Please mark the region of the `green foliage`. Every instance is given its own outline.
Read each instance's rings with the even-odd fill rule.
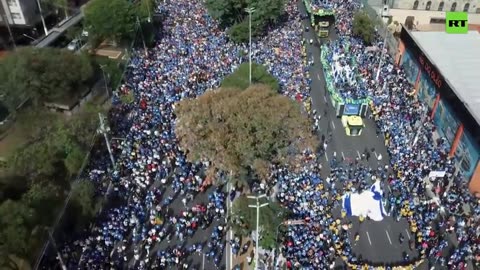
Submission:
[[[85,158],[86,153],[87,154],[85,150],[80,147],[80,145],[76,144],[68,151],[68,152],[64,160],[64,164],[68,171],[71,175],[76,175],[80,169],[82,165]]]
[[[31,231],[34,225],[35,219],[35,211],[22,202],[7,200],[0,205],[0,247],[4,248],[13,254],[24,257],[28,254],[29,248],[29,244],[31,241]]]
[[[280,16],[284,14],[285,0],[258,0],[253,3],[251,1],[241,0],[207,0],[206,4],[210,15],[214,18],[220,21],[221,26],[226,27],[231,27],[228,32],[233,41],[238,42],[244,42],[248,41],[249,35],[249,22],[248,13],[244,10],[249,7],[254,7],[255,11],[252,15],[252,36],[257,36],[263,33],[267,25],[276,23]]]
[[[26,98],[31,98],[34,105],[41,105],[46,101],[50,101],[65,98],[71,98],[77,96],[81,90],[85,88],[86,84],[93,74],[92,67],[88,58],[84,55],[77,55],[65,50],[59,50],[55,48],[43,48],[25,47],[17,50],[0,61],[0,94],[3,95],[5,105],[12,111]]]
[[[133,5],[131,1],[123,0],[92,0],[86,6],[84,11],[85,17],[85,24],[89,30],[89,35],[103,39],[111,40],[116,42],[120,42],[125,39],[131,39],[134,35],[136,22],[137,8]]]
[[[74,185],[72,198],[74,203],[79,206],[81,213],[78,213],[85,217],[90,218],[94,216],[96,209],[95,192],[95,188],[92,183],[88,180],[79,180],[79,182]]]
[[[121,99],[122,103],[129,104],[133,102],[134,102],[135,98],[134,97],[134,93],[133,95],[132,91],[130,91],[125,95],[121,95],[120,97],[120,101]]]
[[[47,181],[39,182],[33,183],[27,193],[24,194],[23,198],[23,202],[37,213],[38,219],[36,222],[46,226],[51,225],[52,220],[55,216],[56,211],[52,211],[59,206],[64,196],[63,195],[61,188]]]
[[[249,88],[249,63],[242,63],[239,67],[235,72],[227,76],[222,82],[221,86],[225,88],[231,87],[232,88],[239,88],[243,90]],[[269,74],[265,67],[265,66],[254,63],[252,63],[252,84],[264,84],[276,91],[278,91],[280,87],[278,82],[276,78]]]
[[[225,171],[231,171],[235,175],[247,175],[253,172],[260,176],[253,164],[259,163],[270,164],[275,161],[284,164],[292,164],[293,153],[297,153],[305,148],[316,149],[318,142],[313,135],[309,121],[301,112],[299,105],[290,99],[279,94],[264,85],[255,85],[245,90],[234,89],[210,91],[196,99],[181,101],[176,108],[178,123],[176,127],[176,133],[183,149],[188,150],[187,155],[190,160],[197,160],[206,158],[212,161],[213,168]]]
[[[59,170],[59,164],[64,164],[66,169],[71,175],[75,175],[80,167],[92,141],[92,137],[97,128],[98,120],[97,114],[101,108],[87,106],[83,111],[73,116],[67,121],[58,118],[46,111],[37,111],[37,115],[32,111],[25,111],[25,114],[20,114],[22,118],[21,124],[26,130],[31,132],[30,142],[16,151],[8,160],[9,166],[17,175],[26,175],[33,178],[39,175],[52,175]],[[50,120],[46,122],[41,121],[42,117]]]
[[[276,233],[278,226],[287,218],[289,211],[276,202],[269,202],[268,206],[260,208],[259,222],[259,226],[261,233],[260,245],[266,249],[272,249],[277,246],[276,239]],[[240,234],[245,236],[250,235],[252,231],[256,229],[256,208],[252,208],[248,207],[249,203],[254,205],[255,201],[244,196],[241,196],[234,201],[232,211],[232,227],[236,234]],[[260,202],[265,204],[266,201]]]
[[[358,12],[354,14],[353,29],[353,34],[363,39],[364,42],[368,45],[370,45],[374,39],[374,23],[367,13],[363,12]]]

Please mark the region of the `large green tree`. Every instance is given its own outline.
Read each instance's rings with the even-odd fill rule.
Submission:
[[[43,48],[25,47],[17,50],[0,61],[0,94],[11,112],[23,101],[28,98],[32,99],[34,105],[40,105],[44,102],[75,97],[81,93],[85,88],[87,83],[91,78],[93,74],[93,70],[89,58],[83,54],[77,55],[65,50],[61,50],[54,48]]]
[[[0,204],[0,246],[6,250],[11,254],[14,254],[23,258],[27,256],[29,252],[31,240],[31,233],[34,226],[36,218],[35,215],[35,211],[27,205],[20,201],[7,200]]]
[[[314,137],[307,117],[301,113],[300,106],[294,101],[277,93],[264,85],[254,85],[245,90],[237,89],[221,89],[208,92],[196,99],[181,101],[176,107],[177,121],[176,132],[182,146],[187,152],[187,156],[192,160],[209,159],[212,163],[212,168],[231,172],[240,179],[250,181],[252,176],[260,177],[265,167],[272,163],[292,164],[292,158],[302,150],[307,148],[315,149],[318,143]]]
[[[29,132],[29,143],[20,148],[8,159],[10,167],[17,175],[26,175],[34,179],[39,175],[51,175],[58,171],[63,164],[69,175],[76,175],[82,164],[86,155],[90,148],[98,125],[98,113],[102,109],[97,107],[87,105],[83,111],[73,116],[67,121],[59,118],[45,110],[32,111],[26,110],[20,113],[21,119],[19,126],[24,129],[24,132]],[[40,119],[48,119],[47,123]]]
[[[353,34],[363,39],[363,40],[367,45],[371,44],[374,39],[375,35],[374,30],[375,32],[374,25],[374,24],[372,20],[368,15],[368,14],[362,11],[358,11],[360,12],[355,13],[353,21]]]
[[[222,27],[230,27],[228,33],[233,40],[237,42],[244,42],[248,41],[249,35],[249,22],[248,13],[244,10],[250,6],[256,10],[252,14],[252,35],[256,36],[264,32],[265,28],[268,24],[276,23],[280,17],[280,16],[284,14],[285,4],[285,0],[207,0],[206,4],[209,12],[212,17],[219,20]]]
[[[85,24],[89,31],[89,35],[101,39],[106,39],[117,42],[134,37],[136,24],[136,19],[138,8],[132,4],[132,1],[124,0],[91,0],[86,6],[84,11],[85,17]]]
[[[263,248],[270,249],[275,248],[277,244],[276,240],[277,234],[276,236],[277,229],[282,222],[285,221],[289,213],[287,209],[283,208],[278,202],[269,202],[267,206],[260,208],[259,223],[259,228],[261,232],[260,239],[260,244]],[[232,211],[231,225],[235,233],[246,236],[256,229],[256,208],[247,207],[248,205],[255,204],[255,201],[244,196],[241,196],[234,201]],[[268,200],[265,200],[260,203],[266,203]]]
[[[249,63],[242,63],[239,67],[235,72],[225,77],[225,78],[222,82],[221,86],[225,88],[236,88],[245,89],[249,87]],[[269,74],[265,66],[254,63],[252,63],[252,83],[257,84],[264,84],[269,86],[272,90],[278,91],[280,87],[278,82],[276,78]]]

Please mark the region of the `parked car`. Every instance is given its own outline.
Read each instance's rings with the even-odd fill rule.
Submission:
[[[82,44],[80,40],[79,39],[75,39],[73,40],[67,45],[67,49],[71,51],[75,51],[79,50],[82,46]]]

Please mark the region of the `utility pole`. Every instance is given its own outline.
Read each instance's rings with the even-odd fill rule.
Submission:
[[[102,71],[104,82],[106,94],[106,95],[108,99],[110,95],[109,94],[108,86],[106,77],[104,67],[105,69],[106,65],[100,65],[100,67]]]
[[[10,38],[12,41],[14,50],[16,50],[16,45],[15,40],[12,33],[10,26],[10,22],[9,22],[7,17],[3,11],[1,15],[2,16],[2,20],[5,24],[7,27],[9,34]]]
[[[45,35],[48,35],[49,33],[46,25],[45,20],[43,16],[43,12],[39,0],[36,0],[38,8],[39,8],[39,12],[41,17],[42,24],[44,29]]]
[[[259,237],[259,220],[260,208],[267,206],[269,203],[260,204],[260,200],[261,198],[265,198],[267,196],[264,194],[256,196],[247,196],[247,198],[256,200],[256,204],[254,205],[248,205],[248,207],[252,208],[256,208],[256,237],[255,256],[255,269],[259,269],[258,261]]]
[[[116,170],[116,165],[111,147],[108,137],[108,135],[107,135],[110,130],[109,126],[105,126],[105,118],[107,118],[101,114],[103,113],[98,113],[100,122],[100,126],[98,130],[97,129],[97,133],[101,134],[104,136],[107,147],[114,171]],[[112,183],[110,180],[109,186],[108,186],[106,195],[108,195],[111,191],[112,187]]]
[[[139,28],[142,39],[143,45],[145,51],[145,55],[147,55],[147,49],[144,36],[143,34],[143,30],[141,25],[140,20],[138,16],[136,16],[137,24]]]
[[[54,248],[58,258],[60,265],[62,269],[63,270],[67,270],[67,268],[63,261],[62,257],[56,246],[55,241],[53,237],[52,233],[50,229],[48,229],[47,232],[53,247]]]
[[[113,155],[108,137],[107,135],[110,130],[109,126],[105,126],[105,118],[106,118],[102,113],[98,113],[100,122],[100,126],[97,132],[103,135],[105,139],[105,143],[106,142],[109,154],[112,164],[112,165],[115,170],[116,166],[115,161]]]
[[[251,7],[250,8],[246,8],[245,10],[249,15],[249,83],[251,86],[252,82],[252,40],[251,21],[251,16],[254,11],[255,13],[255,8]]]

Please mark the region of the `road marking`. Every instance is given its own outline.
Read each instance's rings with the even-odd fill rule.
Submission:
[[[319,73],[318,75],[317,73],[317,77],[319,81],[321,80],[320,77]]]
[[[358,150],[356,151],[359,159],[361,159],[361,156]]]
[[[325,102],[327,102],[327,100],[326,96],[323,96]]]
[[[392,192],[392,191],[389,184],[387,182],[387,186],[390,193]]]
[[[341,154],[344,161],[345,159],[344,152],[342,150]]]
[[[387,237],[391,245],[392,245],[392,242],[389,234],[387,230],[385,230]]]
[[[372,244],[369,233],[370,232],[366,231],[367,238],[369,242],[370,245],[372,245]]]
[[[377,160],[378,160],[378,155],[374,150],[374,154]]]
[[[328,162],[329,161],[326,151],[325,153],[326,161]]]
[[[335,126],[333,120],[331,121],[333,128],[334,130],[335,128]]]
[[[405,230],[406,232],[409,240],[411,240],[411,238],[410,234],[406,228]]]

